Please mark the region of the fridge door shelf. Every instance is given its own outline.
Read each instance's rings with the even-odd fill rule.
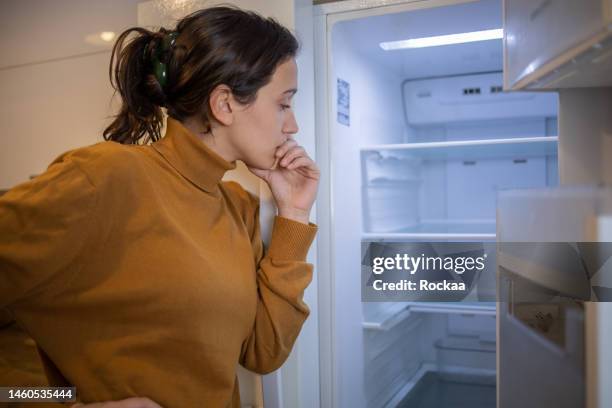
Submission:
[[[411,157],[418,157],[424,159],[438,159],[443,160],[450,159],[521,158],[530,157],[553,156],[557,155],[558,136],[540,136],[536,137],[498,138],[475,140],[467,140],[436,142],[428,142],[393,144],[365,146],[361,148],[361,152],[378,152],[378,160],[393,159],[405,159]]]
[[[396,326],[415,313],[459,314],[468,315],[479,315],[496,316],[496,306],[495,302],[403,302],[397,307],[391,308],[386,311],[382,311],[362,322],[362,326],[364,330],[388,331]]]

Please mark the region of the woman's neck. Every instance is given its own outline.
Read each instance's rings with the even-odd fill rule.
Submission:
[[[204,128],[201,124],[200,121],[194,118],[189,118],[181,122],[183,126],[193,133],[195,135],[212,150],[228,162],[234,162],[236,158],[231,149],[225,142],[227,139],[220,128],[216,129],[215,134],[211,131],[205,133]]]

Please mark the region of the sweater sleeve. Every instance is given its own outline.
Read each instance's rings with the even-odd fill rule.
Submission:
[[[254,204],[255,213],[251,219],[251,241],[257,265],[258,300],[254,327],[250,335],[243,343],[240,362],[245,368],[260,374],[266,374],[279,368],[287,358],[300,331],[303,324],[311,311],[303,301],[304,290],[312,280],[313,265],[305,261],[310,246],[317,232],[317,227],[314,223],[305,224],[279,216],[275,216],[269,248],[264,250],[259,224],[259,200],[252,195],[251,201],[256,200]]]
[[[31,299],[37,299],[41,296],[52,296],[55,289],[60,289],[66,286],[75,272],[75,261],[81,256],[91,228],[94,208],[96,203],[96,192],[88,177],[74,160],[66,159],[65,154],[56,159],[45,172],[34,179],[16,186],[0,198],[0,307],[10,306],[14,303]]]

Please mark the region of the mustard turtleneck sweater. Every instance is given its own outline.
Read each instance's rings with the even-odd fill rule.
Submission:
[[[305,224],[276,215],[269,247],[265,250],[260,236],[258,198],[244,190],[238,183],[221,181],[225,172],[236,167],[215,153],[177,121],[169,118],[165,137],[151,145],[143,146],[104,142],[66,152],[57,158],[41,176],[17,186],[0,198],[0,307],[8,306],[19,322],[36,341],[51,385],[74,385],[81,402],[117,400],[133,396],[149,397],[165,408],[240,406],[236,370],[238,364],[263,375],[276,369],[285,361],[310,311],[301,298],[312,277],[313,266],[304,260],[317,231],[316,224]]]

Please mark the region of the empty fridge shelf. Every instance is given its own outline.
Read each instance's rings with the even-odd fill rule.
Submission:
[[[376,177],[369,181],[366,187],[372,188],[381,187],[379,188],[391,187],[393,188],[405,186],[409,186],[415,184],[421,183],[423,179],[416,177],[390,178],[386,177]]]
[[[425,159],[480,158],[523,157],[534,157],[550,155],[557,155],[558,136],[542,136],[540,137],[502,138],[494,139],[470,140],[435,142],[409,143],[367,146],[362,148],[362,152],[380,152],[381,158],[390,157],[400,158],[410,156],[417,156]]]
[[[384,310],[380,310],[376,313],[365,317],[362,323],[362,327],[367,330],[372,330],[387,331],[394,327],[409,317],[414,313],[431,313],[485,315],[492,316],[496,315],[496,302],[404,302],[402,303],[391,303],[392,306]]]
[[[401,229],[383,232],[377,232],[371,231],[362,233],[362,239],[367,240],[390,240],[413,239],[429,239],[434,240],[441,239],[494,240],[496,236],[494,219],[464,220],[460,219],[456,220],[448,220],[428,219],[423,221]]]
[[[432,241],[437,240],[495,240],[496,236],[495,234],[487,233],[362,233],[362,240],[390,241],[407,240],[412,240],[416,239],[421,240],[428,240]]]
[[[407,308],[408,302],[393,302],[385,303],[379,302],[372,305],[375,307],[369,307],[364,309],[362,326],[364,329],[382,331],[388,331],[401,323],[410,316],[411,311]]]
[[[422,313],[449,313],[462,314],[483,315],[496,316],[496,302],[410,302],[409,307],[410,310],[415,313],[419,312]]]

